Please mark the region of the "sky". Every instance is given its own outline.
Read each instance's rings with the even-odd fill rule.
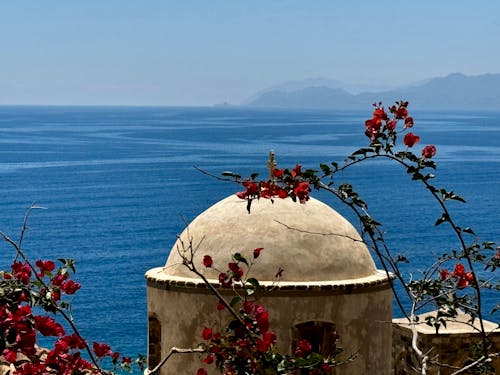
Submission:
[[[0,0],[0,104],[83,105],[183,105],[204,106],[225,102],[239,104],[259,90],[288,81],[321,77],[335,79],[353,84],[367,84],[376,87],[396,86],[456,72],[472,75],[500,72],[500,1],[476,0],[366,1],[354,0],[278,1],[198,0],[80,0],[54,1],[50,0],[16,1]]]

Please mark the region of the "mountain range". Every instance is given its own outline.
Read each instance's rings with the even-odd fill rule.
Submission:
[[[358,109],[365,108],[372,103],[381,101],[388,106],[399,100],[405,100],[410,102],[412,109],[470,110],[500,110],[500,74],[488,74],[469,76],[459,73],[454,73],[447,76],[432,78],[409,85],[393,88],[382,88],[378,90],[370,90],[370,86],[354,85],[348,85],[334,79],[311,79],[300,81],[292,81],[260,91],[248,99],[243,105],[255,107],[315,109]]]

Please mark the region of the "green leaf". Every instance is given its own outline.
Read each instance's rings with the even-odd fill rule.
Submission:
[[[225,171],[221,173],[222,176],[227,177],[232,177],[236,179],[242,178],[240,177],[242,176],[238,174],[230,171]]]
[[[451,196],[450,194],[449,199],[454,200],[461,201],[459,202],[466,203],[465,198],[464,200],[461,196],[451,193]]]
[[[236,253],[233,255],[233,259],[237,262],[241,262],[247,265],[248,267],[248,262],[240,253]]]
[[[474,235],[475,235],[475,232],[469,227],[465,227],[467,228],[463,228],[462,231],[464,233],[468,233]]]
[[[449,221],[449,218],[447,214],[445,213],[443,213],[441,217],[435,222],[435,226],[438,226],[444,222]]]
[[[250,176],[251,180],[255,180],[258,176],[260,174],[256,173],[252,173]]]
[[[320,167],[322,171],[325,175],[329,175],[331,174],[331,170],[329,166],[325,164],[320,164]]]
[[[233,307],[236,305],[242,300],[240,296],[236,296],[232,298],[229,304],[232,308]]]
[[[247,278],[247,283],[251,284],[251,285],[256,289],[260,287],[260,285],[259,281],[255,278],[249,278],[248,280]]]

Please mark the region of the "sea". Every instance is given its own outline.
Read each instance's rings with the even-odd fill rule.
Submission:
[[[319,169],[319,163],[341,162],[354,150],[368,145],[369,141],[364,134],[364,121],[372,115],[370,106],[364,111],[288,110],[269,110],[238,107],[113,107],[1,106],[0,111],[0,230],[16,241],[19,237],[25,214],[32,204],[43,207],[31,212],[22,247],[32,260],[43,259],[74,258],[77,271],[75,277],[83,287],[72,299],[74,321],[88,340],[109,342],[113,349],[130,356],[147,352],[147,324],[145,272],[150,268],[164,265],[177,235],[189,221],[222,198],[241,190],[236,184],[221,181],[200,172],[198,168],[215,175],[229,170],[247,176],[255,172],[265,178],[268,174],[266,164],[270,150],[274,150],[279,167],[292,167],[299,162],[304,168]],[[470,112],[412,111],[416,126],[411,130],[421,137],[421,143],[415,146],[417,154],[423,145],[434,144],[437,149],[434,185],[454,191],[468,203],[451,202],[450,208],[459,225],[473,228],[476,234],[468,240],[500,242],[500,112]],[[370,161],[333,176],[335,184],[350,182],[367,202],[372,216],[383,225],[389,247],[394,253],[407,256],[412,263],[403,266],[404,278],[416,278],[443,253],[458,248],[458,243],[447,225],[433,226],[441,211],[426,190],[414,181],[399,167],[380,161]],[[359,226],[351,212],[327,192],[312,192],[313,196],[324,201]],[[7,242],[0,242],[0,266],[5,270],[16,256],[12,248]],[[491,293],[485,296],[485,308],[489,309],[500,301]],[[483,273],[485,278],[495,277],[490,273]],[[498,316],[489,318],[498,322]]]

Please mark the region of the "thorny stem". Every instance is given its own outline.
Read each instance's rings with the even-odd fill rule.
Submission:
[[[458,238],[468,265],[473,275],[473,281],[472,286],[475,292],[477,301],[477,311],[478,319],[480,324],[484,355],[487,356],[488,352],[487,337],[484,325],[482,313],[481,293],[478,281],[471,257],[461,231],[452,218],[448,209],[442,198],[437,193],[435,188],[427,180],[422,178],[421,180],[424,185],[430,192],[440,206],[447,221]],[[337,170],[340,171],[344,170],[353,165],[366,160],[380,157],[384,157],[394,161],[406,168],[408,168],[412,166],[403,160],[391,154],[376,154],[369,156],[364,156],[363,158],[350,162]]]
[[[16,251],[16,259],[19,255],[30,268],[38,281],[44,288],[49,289],[49,287],[39,275],[36,269],[25,255],[21,247],[23,238],[28,227],[27,225],[31,212],[35,209],[42,208],[32,204],[28,210],[24,218],[19,240],[17,243],[4,233],[0,231],[0,236],[7,242],[13,246]],[[77,328],[73,320],[58,304],[53,301],[51,301],[53,307],[58,311],[71,327],[73,331],[83,343],[86,351],[99,374],[103,374],[104,373],[93,354],[90,347]]]

